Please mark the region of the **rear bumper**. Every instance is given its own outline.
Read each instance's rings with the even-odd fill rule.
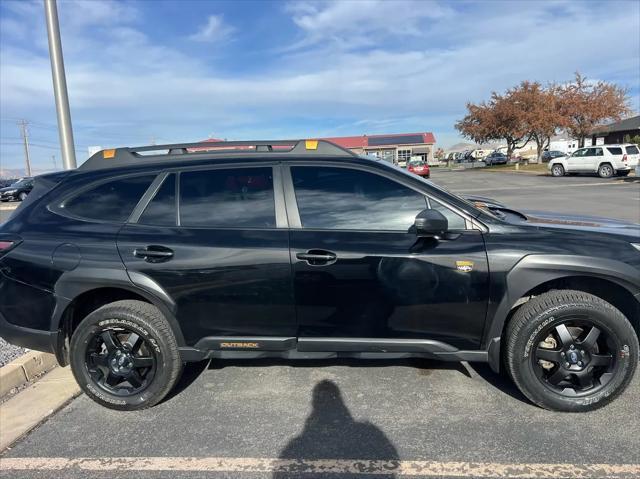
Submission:
[[[8,342],[12,344],[30,349],[47,352],[55,354],[58,341],[58,331],[44,331],[16,325],[8,322],[4,316],[0,312],[0,336]]]

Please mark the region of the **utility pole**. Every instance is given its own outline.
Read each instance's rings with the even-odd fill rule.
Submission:
[[[29,145],[28,138],[28,129],[27,131],[28,122],[23,119],[17,123],[21,131],[21,135],[23,139],[24,147],[26,171],[26,176],[32,176]]]
[[[49,49],[55,98],[59,133],[64,170],[75,169],[77,166],[76,162],[75,151],[65,73],[57,10],[56,0],[44,0],[45,14],[47,26]]]

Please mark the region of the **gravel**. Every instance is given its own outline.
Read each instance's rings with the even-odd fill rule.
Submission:
[[[26,349],[21,347],[12,345],[8,343],[2,338],[0,336],[0,368],[6,364],[22,355],[26,352]]]

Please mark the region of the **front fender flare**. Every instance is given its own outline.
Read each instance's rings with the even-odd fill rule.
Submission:
[[[615,260],[577,255],[536,255],[525,256],[508,272],[506,279],[506,291],[495,310],[493,318],[489,318],[489,324],[484,336],[483,344],[488,345],[496,338],[501,337],[505,322],[511,310],[518,300],[535,287],[546,282],[560,278],[581,276],[586,277],[595,277],[613,282],[623,287],[636,297],[640,292],[640,276],[637,269],[625,263]]]

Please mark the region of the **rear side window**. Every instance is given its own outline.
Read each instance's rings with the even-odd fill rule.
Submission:
[[[254,168],[216,169],[217,170],[184,172],[180,174],[180,224],[184,227],[231,227],[254,228],[274,228],[276,224],[272,169],[271,167]]]
[[[155,174],[135,177],[124,178],[104,183],[85,191],[67,200],[61,205],[61,209],[72,215],[88,219],[111,222],[124,222],[128,219],[134,208],[154,179]]]
[[[138,223],[149,225],[166,226],[176,226],[176,198],[175,194],[176,186],[176,174],[171,174],[166,178],[161,186],[156,193],[154,197],[139,218]]]
[[[631,146],[627,146],[625,147],[627,155],[628,154],[634,154],[634,155],[639,153],[639,150],[637,146],[633,145]]]
[[[607,151],[608,150],[610,154],[618,156],[623,154],[622,152],[622,148],[620,147],[607,147]]]

